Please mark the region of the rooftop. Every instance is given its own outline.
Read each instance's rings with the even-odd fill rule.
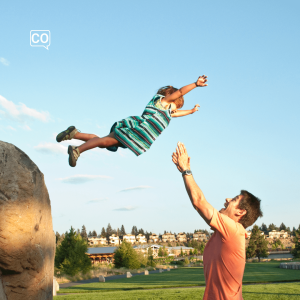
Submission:
[[[94,248],[88,248],[87,254],[101,254],[114,253],[114,252],[117,247],[96,247]]]

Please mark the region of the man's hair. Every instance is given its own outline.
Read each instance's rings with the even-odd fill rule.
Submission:
[[[177,91],[178,89],[172,86],[165,86],[161,88],[156,93],[161,95],[166,96],[167,93],[171,94]],[[174,102],[177,108],[178,109],[182,108],[184,104],[184,98],[185,97],[181,96],[174,101]]]
[[[261,210],[260,205],[261,200],[252,194],[245,190],[241,190],[242,199],[240,201],[239,205],[239,209],[247,210],[246,211],[247,213],[238,221],[244,226],[242,227],[246,228],[252,225],[258,218],[263,216],[263,214]]]

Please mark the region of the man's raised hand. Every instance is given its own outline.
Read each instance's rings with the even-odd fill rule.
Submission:
[[[179,142],[178,142],[176,150],[177,151],[172,154],[172,160],[178,169],[181,173],[186,170],[190,169],[190,157],[189,157],[186,149],[183,143]]]

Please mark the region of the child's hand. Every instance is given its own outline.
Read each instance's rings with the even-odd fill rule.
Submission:
[[[199,103],[198,105],[197,103],[193,109],[192,108],[192,113],[196,112],[197,110],[198,112],[198,107],[200,107]]]
[[[198,80],[196,82],[196,86],[199,87],[203,87],[209,85],[205,83],[207,82],[207,76],[203,75],[201,76],[199,76]]]

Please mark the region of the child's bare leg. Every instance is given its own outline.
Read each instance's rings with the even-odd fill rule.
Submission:
[[[89,134],[85,133],[77,132],[73,138],[76,139],[84,141],[87,141],[93,138],[98,137],[98,138],[100,137],[94,134]]]
[[[119,141],[114,138],[114,133],[112,132],[107,136],[102,138],[96,137],[92,138],[85,143],[78,147],[79,152],[81,153],[90,149],[92,149],[96,147],[103,148],[105,148],[113,146],[118,146],[122,145]]]

